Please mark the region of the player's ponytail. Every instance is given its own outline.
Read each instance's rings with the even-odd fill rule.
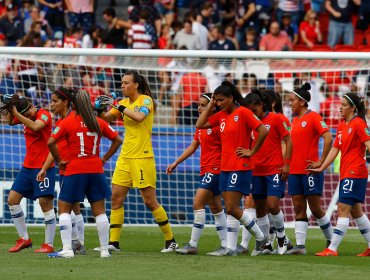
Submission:
[[[366,116],[365,118],[366,113],[365,106],[363,100],[358,95],[358,94],[350,92],[350,93],[345,94],[343,97],[347,99],[351,107],[355,107],[355,113],[362,119],[366,122]]]
[[[91,132],[95,132],[99,134],[99,136],[102,136],[102,133],[100,127],[93,110],[91,103],[90,95],[84,90],[79,90],[74,96],[74,101],[75,109],[77,114],[81,115],[82,118],[84,123]]]

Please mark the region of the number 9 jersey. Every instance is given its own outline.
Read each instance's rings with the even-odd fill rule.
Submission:
[[[51,136],[58,141],[64,137],[68,143],[69,155],[69,159],[61,159],[64,160],[69,160],[64,175],[66,176],[76,174],[103,173],[103,166],[99,155],[100,151],[99,149],[101,137],[95,132],[91,132],[85,125],[81,116],[75,112],[71,112],[54,130]],[[112,141],[118,134],[110,125],[100,118],[96,118],[99,124],[103,136]]]

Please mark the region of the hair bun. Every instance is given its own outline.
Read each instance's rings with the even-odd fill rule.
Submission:
[[[301,89],[306,90],[310,90],[311,88],[311,87],[310,83],[306,82],[302,85]]]

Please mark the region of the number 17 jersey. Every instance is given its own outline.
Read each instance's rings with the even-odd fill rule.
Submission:
[[[99,156],[99,150],[101,137],[95,132],[91,132],[85,125],[81,116],[72,111],[54,130],[51,136],[57,140],[57,141],[65,137],[68,145],[67,146],[70,152],[68,162],[64,175],[66,176],[76,174],[99,173],[103,173],[103,167],[102,162]],[[106,122],[101,119],[97,118],[103,136],[111,140],[112,140],[119,134],[113,129]]]

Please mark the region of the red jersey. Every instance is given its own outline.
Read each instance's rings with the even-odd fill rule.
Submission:
[[[58,141],[57,144],[58,150],[61,158],[67,161],[71,160],[70,159],[70,155],[67,141],[65,137],[61,137]],[[55,124],[55,127],[59,126],[59,124],[64,120],[61,118],[57,120]],[[59,172],[62,175],[64,175],[64,171],[60,169]]]
[[[43,165],[48,155],[49,151],[47,143],[51,133],[52,129],[52,119],[50,113],[46,110],[41,108],[37,110],[35,117],[35,121],[40,120],[46,125],[42,129],[38,131],[34,131],[24,125],[24,133],[26,145],[26,154],[23,166],[27,168],[42,168]],[[15,117],[12,122],[15,124],[20,124],[19,120]]]
[[[280,169],[284,163],[281,144],[283,138],[289,134],[288,126],[283,124],[282,118],[277,114],[270,112],[261,119],[261,120],[269,132],[263,144],[260,149],[253,157],[253,161],[255,165],[255,169],[253,171],[253,176],[262,176],[271,175],[275,174],[280,173]],[[258,135],[256,131],[252,131],[253,139],[257,139]]]
[[[333,146],[341,151],[340,172],[340,180],[347,178],[368,178],[368,173],[366,165],[365,156],[366,147],[363,143],[370,140],[370,136],[369,131],[365,122],[359,117],[354,117],[347,125],[345,121],[341,122],[338,127],[335,140]]]
[[[301,117],[294,117],[292,123],[291,135],[293,148],[292,151],[292,158],[290,168],[290,174],[306,174],[307,160],[318,161],[319,157],[318,148],[320,136],[328,130],[326,123],[323,121],[321,116],[317,113],[309,110],[306,114]]]
[[[287,129],[290,133],[291,129],[291,123],[290,121],[284,114],[280,113],[276,113],[281,119],[282,120],[284,127],[285,125]]]
[[[251,158],[241,157],[240,159],[235,152],[238,147],[249,149],[251,145],[251,132],[259,127],[262,123],[250,110],[244,107],[240,106],[233,112],[231,114],[221,111],[209,117],[208,121],[212,127],[220,126],[222,148],[221,161],[221,171],[244,171],[253,169],[253,164]]]
[[[80,39],[75,38],[74,36],[69,36],[64,38],[64,45],[63,43],[64,48],[80,48],[82,47],[82,43]]]
[[[194,140],[199,142],[201,147],[200,165],[200,175],[204,175],[204,174],[209,172],[215,174],[220,174],[221,156],[221,151],[222,145],[221,147],[220,131],[219,127],[214,127],[207,129],[196,129],[194,136]]]
[[[67,165],[64,175],[66,176],[75,174],[92,173],[103,173],[103,167],[102,162],[99,156],[100,152],[99,149],[101,136],[94,132],[90,132],[83,122],[82,117],[75,112],[71,112],[54,130],[51,136],[58,141],[61,139],[65,138],[68,146],[69,152],[69,162]],[[112,140],[119,134],[112,128],[106,122],[99,118],[97,118],[102,134],[108,139]],[[68,160],[68,159],[62,158],[64,160]]]

